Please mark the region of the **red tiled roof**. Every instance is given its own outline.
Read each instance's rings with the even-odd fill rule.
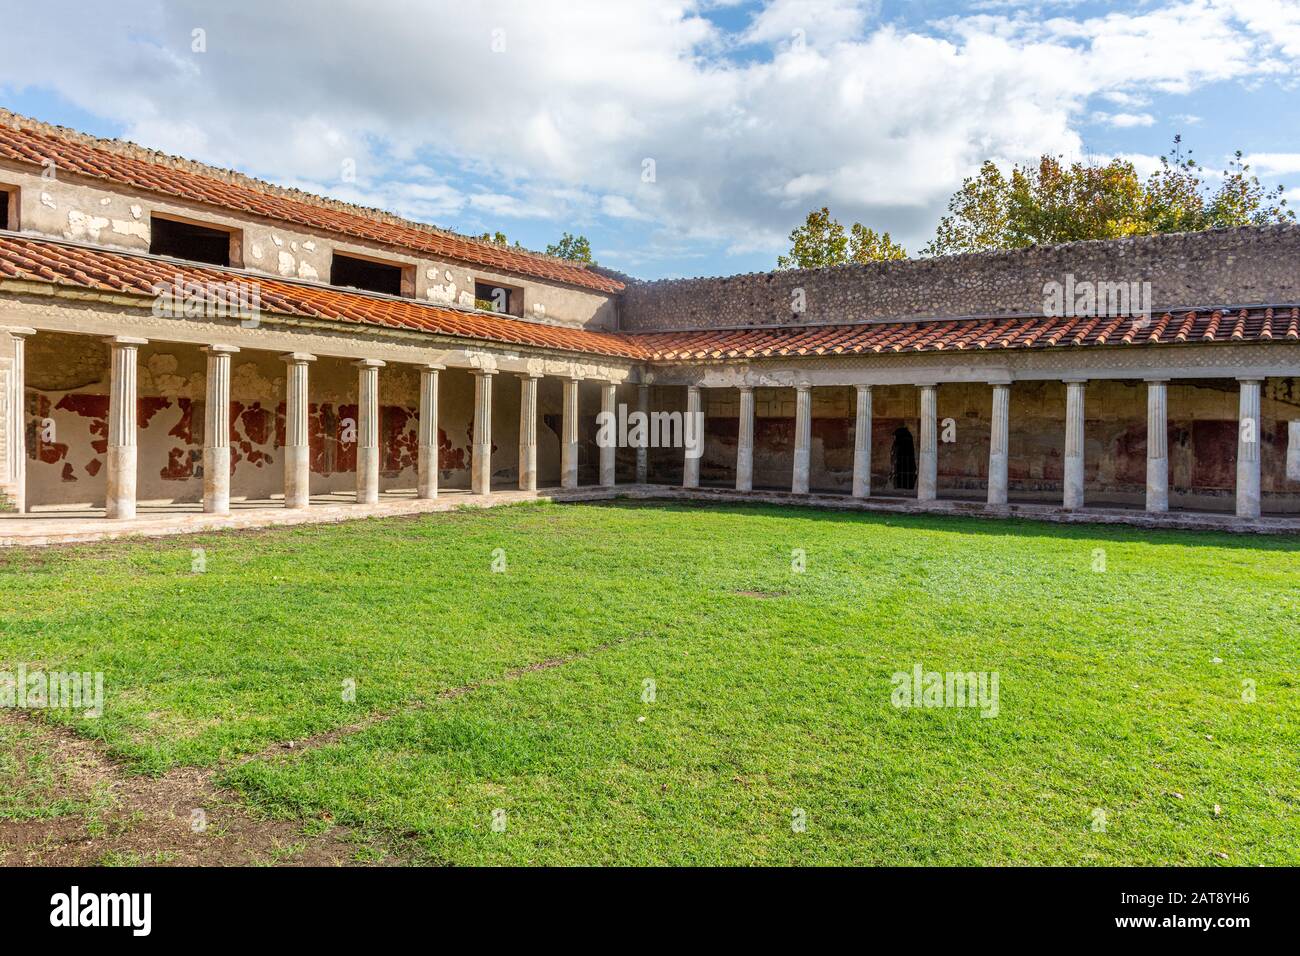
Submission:
[[[621,291],[625,284],[598,272],[546,256],[370,216],[341,208],[298,200],[266,191],[107,148],[100,148],[75,138],[31,128],[19,120],[19,127],[0,122],[0,156],[21,163],[40,165],[51,159],[58,170],[93,177],[178,198],[265,217],[303,227],[347,235],[434,256],[610,293]]]
[[[623,337],[640,345],[653,361],[841,355],[1094,346],[1300,340],[1300,307],[1254,307],[1227,312],[1205,309],[1140,318],[1076,318],[1024,317],[723,330],[683,331],[627,334]]]
[[[1281,341],[1300,341],[1300,307],[1249,307],[1229,311],[1202,309],[1137,318],[1016,317],[641,333],[604,332],[535,323],[516,318],[456,310],[422,303],[196,265],[0,232],[0,279],[17,279],[154,297],[154,286],[180,280],[198,283],[254,282],[258,287],[262,308],[270,312],[413,330],[471,339],[649,361],[675,361],[1050,348]]]
[[[379,297],[325,287],[285,282],[272,278],[209,267],[196,266],[0,233],[0,279],[27,280],[153,297],[156,284],[171,285],[179,275],[182,282],[207,283],[243,282],[257,284],[261,308],[269,312],[391,327],[503,343],[635,359],[645,358],[642,349],[623,335],[542,324],[507,317],[459,311],[406,300]]]

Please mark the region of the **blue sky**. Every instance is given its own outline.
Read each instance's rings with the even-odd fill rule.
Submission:
[[[952,192],[986,157],[1007,166],[1049,152],[1075,158],[1123,156],[1149,170],[1178,133],[1204,164],[1218,170],[1234,148],[1244,149],[1267,184],[1282,183],[1300,206],[1300,3],[1295,0],[1135,0],[1131,2],[880,0],[460,0],[374,0],[317,4],[132,0],[94,5],[51,0],[8,21],[9,53],[0,64],[0,103],[21,113],[234,168],[272,181],[371,205],[468,233],[499,229],[531,248],[542,248],[566,230],[588,235],[600,262],[645,278],[768,270],[807,211],[827,204],[838,218],[889,230],[913,252],[927,241]]]

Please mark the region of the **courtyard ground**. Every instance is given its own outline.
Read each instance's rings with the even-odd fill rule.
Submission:
[[[1300,541],[1278,538],[752,506],[615,502],[530,505],[340,524],[0,552],[0,669],[103,671],[106,708],[98,719],[58,710],[0,711],[0,863],[207,863],[1300,864]],[[894,674],[927,671],[997,674],[996,717],[975,707],[896,707]]]

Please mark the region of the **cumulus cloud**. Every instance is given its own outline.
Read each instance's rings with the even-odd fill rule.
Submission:
[[[984,3],[985,10],[920,24],[884,23],[874,0],[769,0],[728,31],[718,25],[716,0],[608,0],[437,2],[410,0],[341,0],[325,15],[294,3],[119,0],[108,6],[48,0],[40,17],[11,18],[0,86],[50,89],[75,106],[118,124],[136,141],[445,224],[492,229],[494,217],[553,218],[558,231],[601,219],[638,226],[638,247],[613,243],[609,264],[628,267],[663,256],[688,257],[705,242],[733,251],[778,249],[807,208],[829,204],[840,219],[866,221],[920,247],[954,188],[987,157],[1003,163],[1031,160],[1043,152],[1079,155],[1084,145],[1078,130],[1107,102],[1106,122],[1121,129],[1152,124],[1151,95],[1180,95],[1214,82],[1294,80],[1300,70],[1300,18],[1290,0],[1179,0],[1082,17],[1071,3]],[[206,50],[194,53],[195,30],[204,30]]]

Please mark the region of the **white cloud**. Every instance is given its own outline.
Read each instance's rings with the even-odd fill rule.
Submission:
[[[880,24],[875,3],[856,0],[773,0],[738,33],[727,35],[703,15],[719,4],[690,0],[568,0],[564,2],[340,0],[325,17],[292,3],[123,0],[105,6],[47,0],[41,17],[10,18],[0,86],[43,86],[83,109],[123,124],[130,137],[155,146],[442,223],[463,217],[492,229],[492,217],[554,218],[557,231],[600,217],[647,223],[638,240],[652,246],[608,261],[615,266],[686,254],[704,241],[742,249],[781,249],[791,226],[808,208],[829,204],[838,218],[888,229],[915,250],[927,238],[953,189],[987,157],[1004,164],[1031,160],[1044,152],[1081,155],[1080,129],[1105,101],[1107,122],[1122,128],[1155,123],[1147,105],[1154,94],[1180,94],[1224,80],[1259,81],[1299,77],[1296,4],[1263,0],[1174,0],[1083,18],[1072,4],[989,4],[988,14],[955,16],[922,28]],[[191,29],[207,29],[207,53],[190,52]],[[356,182],[343,182],[339,172],[345,159],[356,161]],[[806,23],[806,45],[791,45],[790,31]],[[644,179],[645,159],[655,160],[654,181]]]
[[[1148,113],[1135,114],[1129,113],[1117,113],[1113,114],[1097,113],[1093,117],[1095,122],[1102,123],[1117,128],[1149,127],[1155,124],[1155,117]]]
[[[1300,175],[1300,153],[1256,153],[1245,156],[1245,162],[1251,166],[1253,171],[1259,175],[1268,176]]]

